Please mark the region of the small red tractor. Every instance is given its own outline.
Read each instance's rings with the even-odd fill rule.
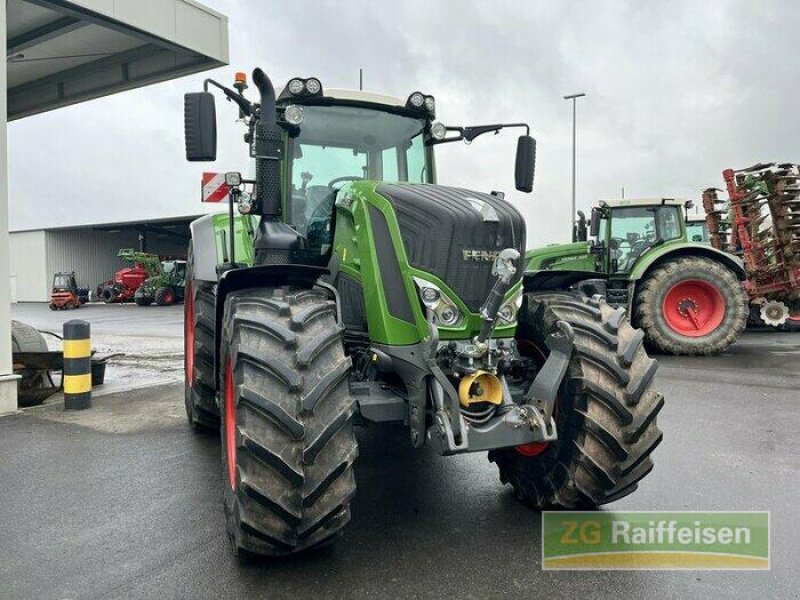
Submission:
[[[739,170],[727,169],[723,172],[728,199],[718,197],[718,189],[710,188],[703,192],[703,203],[711,243],[715,248],[740,256],[744,262],[747,279],[744,284],[750,300],[751,310],[750,322],[785,329],[797,329],[800,325],[800,165],[789,163],[760,163],[748,168]]]
[[[59,272],[54,275],[53,284],[51,289],[49,306],[50,310],[75,309],[88,302],[88,289],[76,287],[75,272]]]
[[[118,254],[120,258],[132,264],[132,266],[123,268],[114,273],[113,278],[100,284],[97,288],[97,295],[105,304],[130,302],[134,300],[137,289],[149,278],[160,272],[160,260],[157,255],[136,251],[132,249],[121,249]]]

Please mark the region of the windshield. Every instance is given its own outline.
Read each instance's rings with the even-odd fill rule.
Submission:
[[[612,212],[609,246],[611,259],[617,261],[617,271],[628,271],[633,267],[637,259],[648,249],[659,242],[681,237],[680,221],[682,217],[679,206],[668,205],[666,206],[647,206],[614,208]]]
[[[319,247],[322,253],[326,252],[330,236],[330,222],[333,213],[336,191],[349,182],[363,179],[420,183],[429,181],[430,173],[424,139],[425,120],[400,115],[367,108],[347,106],[306,106],[298,136],[289,139],[289,190],[287,206],[287,221],[308,238],[310,247]]]

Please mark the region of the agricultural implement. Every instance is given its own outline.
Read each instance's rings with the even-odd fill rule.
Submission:
[[[740,170],[726,169],[723,173],[728,198],[720,198],[718,189],[710,188],[703,192],[703,202],[711,243],[717,249],[739,256],[743,259],[747,275],[745,286],[751,305],[751,321],[779,328],[800,326],[800,165],[789,163],[767,163]]]
[[[141,252],[131,249],[120,249],[117,256],[133,266],[123,268],[114,273],[113,278],[99,285],[97,289],[97,293],[104,303],[122,303],[134,300],[137,289],[150,277],[159,276],[161,267],[160,259],[157,255]]]
[[[652,469],[651,453],[662,438],[655,420],[664,400],[651,386],[657,363],[646,356],[641,335],[625,318],[625,310],[570,289],[588,275],[581,273],[524,272],[525,222],[517,209],[500,194],[437,185],[434,153],[438,146],[516,127],[526,131],[518,140],[515,170],[516,189],[528,193],[533,185],[535,143],[525,123],[453,127],[435,121],[435,98],[417,91],[403,98],[361,91],[326,89],[317,78],[292,78],[278,95],[266,73],[257,68],[252,75],[261,101],[247,99],[245,74],[237,73],[233,89],[207,79],[204,92],[186,94],[184,116],[187,160],[216,160],[216,113],[213,86],[237,106],[256,171],[254,180],[235,172],[224,174],[230,213],[203,217],[191,223],[185,314],[185,397],[188,420],[195,429],[221,432],[224,505],[228,534],[236,554],[287,555],[328,543],[346,526],[355,489],[354,462],[358,452],[353,422],[404,425],[412,447],[429,446],[442,455],[484,451],[519,498],[536,507],[590,508],[627,496]]]
[[[688,239],[685,213],[687,201],[665,198],[652,199],[630,199],[602,202],[592,209],[590,237],[587,233],[585,219],[579,216],[573,243],[550,246],[530,251],[526,255],[528,268],[583,273],[585,278],[593,278],[591,289],[605,295],[612,306],[626,307],[632,316],[634,326],[641,327],[651,348],[660,352],[683,355],[706,355],[719,353],[735,342],[747,324],[747,299],[741,284],[746,273],[740,260],[705,243]]]

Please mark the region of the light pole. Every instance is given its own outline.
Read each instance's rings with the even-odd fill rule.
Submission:
[[[572,195],[571,202],[570,225],[570,236],[574,239],[574,221],[576,213],[576,99],[585,96],[585,93],[577,93],[562,97],[566,100],[572,100],[573,116],[572,143]]]

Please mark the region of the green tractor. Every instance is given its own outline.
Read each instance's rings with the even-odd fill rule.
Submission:
[[[701,241],[689,241],[685,216],[687,201],[661,198],[606,201],[592,209],[589,232],[584,214],[579,213],[572,243],[552,245],[526,252],[528,270],[566,271],[584,275],[584,289],[604,295],[611,306],[627,308],[635,326],[643,330],[649,347],[658,352],[682,355],[709,355],[721,352],[733,344],[745,328],[749,311],[747,298],[743,285],[745,274],[743,264],[738,258],[720,251]]]
[[[703,214],[687,214],[686,221],[687,240],[691,242],[695,242],[707,244],[711,243],[710,234],[705,215]]]
[[[154,303],[160,306],[166,306],[183,302],[185,293],[187,261],[182,260],[171,260],[167,261],[159,261],[154,274],[143,282],[137,289],[134,296],[136,304],[140,306],[148,306]]]
[[[532,507],[591,508],[629,495],[652,469],[651,453],[663,437],[655,421],[664,399],[651,386],[657,363],[646,355],[640,334],[628,323],[624,310],[611,308],[602,298],[569,291],[584,274],[524,273],[521,263],[526,233],[523,217],[499,192],[488,193],[437,185],[434,152],[437,145],[479,137],[524,123],[448,128],[435,120],[435,98],[415,91],[406,99],[360,91],[325,89],[317,78],[292,78],[278,95],[264,71],[252,73],[261,101],[247,100],[244,74],[237,74],[235,90],[207,79],[204,92],[185,95],[186,156],[191,162],[216,159],[216,113],[212,85],[237,105],[255,166],[255,178],[224,174],[230,194],[229,213],[204,217],[192,222],[185,311],[185,395],[188,420],[195,429],[216,429],[221,433],[224,506],[229,536],[237,555],[289,555],[330,542],[348,522],[355,489],[354,464],[358,452],[353,423],[404,425],[413,448],[428,445],[442,455],[487,451],[503,482]],[[516,189],[532,191],[536,143],[527,133],[517,140]]]

